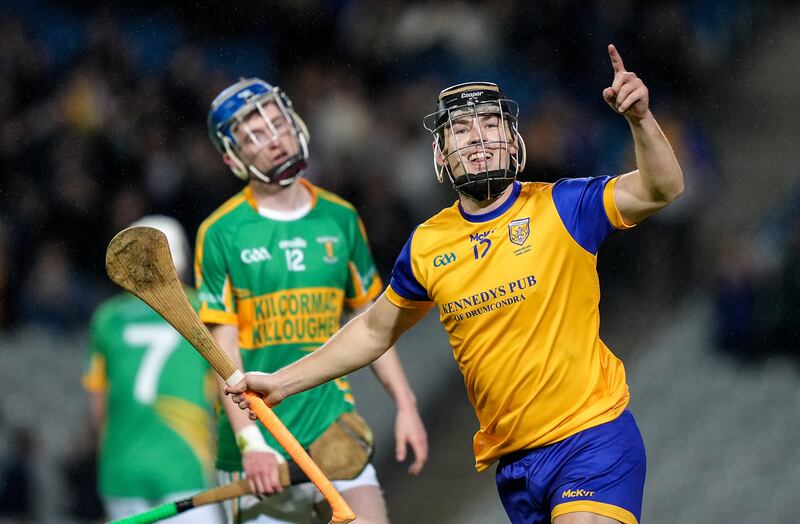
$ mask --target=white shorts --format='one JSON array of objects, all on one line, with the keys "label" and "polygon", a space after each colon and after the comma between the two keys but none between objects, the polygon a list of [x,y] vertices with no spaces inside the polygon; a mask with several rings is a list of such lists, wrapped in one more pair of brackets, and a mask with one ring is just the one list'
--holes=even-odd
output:
[{"label": "white shorts", "polygon": [[[138,514],[163,504],[195,496],[199,491],[172,493],[160,500],[155,501],[142,498],[130,497],[103,497],[104,504],[109,520],[116,520]],[[223,520],[223,512],[220,504],[211,504],[198,507],[177,515],[169,519],[169,523],[182,524],[222,524]]]},{"label": "white shorts", "polygon": [[[314,506],[325,499],[313,483],[306,482],[283,489],[281,493],[260,499],[252,495],[248,495],[222,502],[228,524],[252,523],[261,524],[306,524],[310,522],[314,513]],[[372,464],[368,464],[356,479],[330,481],[340,493],[360,486],[372,486],[380,488],[375,469]],[[230,472],[217,470],[218,483],[222,485],[234,482],[244,477],[242,472]]]}]

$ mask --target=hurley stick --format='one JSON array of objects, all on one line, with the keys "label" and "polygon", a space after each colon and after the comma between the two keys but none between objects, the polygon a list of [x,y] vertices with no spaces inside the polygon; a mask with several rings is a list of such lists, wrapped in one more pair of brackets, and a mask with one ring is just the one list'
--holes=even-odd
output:
[{"label": "hurley stick", "polygon": [[168,518],[202,505],[210,504],[249,494],[250,490],[246,478],[235,482],[206,490],[193,496],[170,503],[166,503],[141,513],[113,521],[108,524],[147,524]]},{"label": "hurley stick", "polygon": [[[191,497],[160,505],[138,514],[109,522],[109,524],[147,524],[168,518],[203,505],[211,504],[246,495],[252,493],[246,478],[224,485],[208,489]],[[285,487],[309,481],[308,477],[297,467],[294,461],[280,463],[279,468],[279,477],[281,485]]]},{"label": "hurley stick", "polygon": [[[113,238],[106,251],[106,270],[113,281],[145,302],[157,312],[191,343],[221,377],[230,385],[236,384],[243,379],[243,374],[215,341],[188,301],[175,270],[165,235],[157,229],[146,227],[132,227],[122,231]],[[245,395],[249,401],[251,410],[326,498],[333,510],[332,523],[348,523],[355,519],[355,514],[341,496],[299,443],[258,394],[246,390]]]}]

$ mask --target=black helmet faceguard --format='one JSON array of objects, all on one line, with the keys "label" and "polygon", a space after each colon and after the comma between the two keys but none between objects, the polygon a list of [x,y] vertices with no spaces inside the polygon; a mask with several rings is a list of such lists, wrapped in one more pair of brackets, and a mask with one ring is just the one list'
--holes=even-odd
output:
[{"label": "black helmet faceguard", "polygon": [[[507,99],[497,84],[485,82],[470,82],[449,87],[439,94],[437,111],[425,117],[424,125],[434,136],[436,150],[434,164],[439,182],[443,182],[443,172],[446,172],[456,190],[474,200],[483,201],[495,198],[507,188],[524,168],[525,160],[525,146],[517,128],[518,108],[516,102]],[[467,144],[458,144],[455,128],[463,122],[478,122],[487,117],[497,117],[500,130],[498,139],[488,140],[481,129],[482,125],[477,125],[478,135],[476,139]],[[489,160],[496,154],[500,155],[499,169],[489,169]],[[450,139],[452,150],[446,151],[446,134]],[[453,169],[454,164],[461,167],[461,174],[455,175]],[[484,166],[477,169],[471,163]],[[441,155],[440,162],[436,157]]]}]

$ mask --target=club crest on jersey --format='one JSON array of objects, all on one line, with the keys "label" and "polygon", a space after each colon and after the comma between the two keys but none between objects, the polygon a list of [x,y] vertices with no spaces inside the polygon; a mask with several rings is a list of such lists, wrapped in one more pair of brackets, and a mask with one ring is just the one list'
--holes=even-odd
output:
[{"label": "club crest on jersey", "polygon": [[316,238],[316,241],[324,246],[325,250],[325,254],[322,259],[327,263],[332,264],[338,261],[338,257],[335,256],[334,251],[334,246],[339,240],[339,238],[335,236],[322,236]]},{"label": "club crest on jersey", "polygon": [[530,218],[526,216],[526,218],[514,220],[508,225],[509,240],[513,243],[520,246],[524,244],[528,238],[530,233]]}]

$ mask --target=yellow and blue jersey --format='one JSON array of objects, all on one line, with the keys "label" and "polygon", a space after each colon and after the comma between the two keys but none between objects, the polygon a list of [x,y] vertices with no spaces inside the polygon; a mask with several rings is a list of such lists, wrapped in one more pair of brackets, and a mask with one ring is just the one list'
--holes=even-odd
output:
[{"label": "yellow and blue jersey", "polygon": [[515,182],[511,196],[497,209],[482,215],[470,215],[456,202],[416,228],[397,259],[385,297],[398,307],[417,309],[437,307],[480,425],[473,442],[477,470],[484,470],[502,456],[515,451],[552,444],[578,432],[617,418],[628,404],[629,396],[623,365],[599,338],[599,280],[596,268],[597,251],[603,240],[614,230],[627,228],[614,202],[613,193],[617,178],[596,177],[560,180],[554,184]]}]

